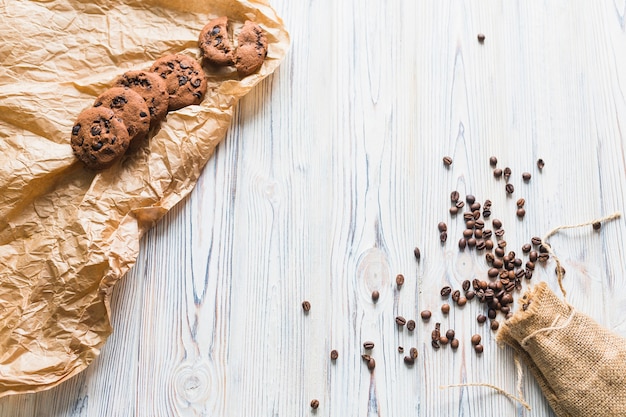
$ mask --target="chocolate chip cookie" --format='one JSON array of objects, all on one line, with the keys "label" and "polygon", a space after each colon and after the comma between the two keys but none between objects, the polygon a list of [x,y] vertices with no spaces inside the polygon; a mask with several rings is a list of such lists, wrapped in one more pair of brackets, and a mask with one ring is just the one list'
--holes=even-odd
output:
[{"label": "chocolate chip cookie", "polygon": [[242,77],[255,73],[262,65],[267,55],[268,42],[264,33],[260,26],[256,23],[251,21],[246,21],[238,36],[238,42],[235,54],[235,66],[239,75]]},{"label": "chocolate chip cookie", "polygon": [[139,94],[145,101],[148,107],[150,118],[150,127],[154,127],[165,118],[168,109],[169,101],[169,94],[168,94],[165,81],[155,73],[144,71],[128,71],[116,79],[114,86],[125,87]]},{"label": "chocolate chip cookie", "polygon": [[150,116],[148,107],[144,99],[137,93],[129,88],[121,87],[112,87],[100,95],[94,102],[94,107],[104,107],[109,108],[125,123],[131,141],[136,140],[140,140],[146,137],[148,133],[150,125]]},{"label": "chocolate chip cookie", "polygon": [[121,119],[117,117],[111,109],[104,107],[91,107],[80,113],[72,129],[71,138],[71,146],[75,155],[86,167],[96,170],[105,168],[113,164],[128,148],[130,140],[127,128]]},{"label": "chocolate chip cookie", "polygon": [[207,88],[207,84],[203,70],[199,63],[194,58],[180,54],[171,54],[163,57],[154,62],[150,70],[158,75],[165,80],[169,97],[169,110],[176,110],[189,105],[201,103]]},{"label": "chocolate chip cookie", "polygon": [[228,19],[225,15],[208,22],[200,32],[199,41],[199,47],[202,52],[203,57],[209,62],[215,65],[222,66],[232,65],[234,61],[233,49],[229,38],[228,29]]}]

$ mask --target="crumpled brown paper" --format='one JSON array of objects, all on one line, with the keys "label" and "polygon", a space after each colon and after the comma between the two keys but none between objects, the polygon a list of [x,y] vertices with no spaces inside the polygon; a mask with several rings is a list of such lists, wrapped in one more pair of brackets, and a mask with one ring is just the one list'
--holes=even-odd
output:
[{"label": "crumpled brown paper", "polygon": [[[251,88],[276,69],[289,47],[289,36],[276,13],[265,0],[56,0],[46,1],[0,0],[0,153],[2,160],[0,167],[0,396],[45,390],[73,376],[90,364],[111,332],[109,299],[114,285],[136,261],[141,235],[189,192],[230,124],[234,106]],[[183,53],[199,58],[197,41],[201,28],[212,18],[226,14],[238,29],[246,19],[257,21],[266,32],[269,45],[267,59],[258,73],[241,80],[234,69],[208,71],[208,93],[202,104],[171,112],[153,136],[112,168],[97,173],[87,170],[75,159],[69,144],[71,128],[79,112],[92,105],[96,96],[110,86],[114,78],[129,69],[148,69],[154,60],[168,53]]]}]

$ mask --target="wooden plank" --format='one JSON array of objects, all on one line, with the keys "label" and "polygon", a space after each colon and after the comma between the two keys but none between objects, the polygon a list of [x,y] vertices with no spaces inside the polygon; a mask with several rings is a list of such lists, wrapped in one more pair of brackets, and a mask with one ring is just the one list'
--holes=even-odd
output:
[{"label": "wooden plank", "polygon": [[[294,43],[282,67],[241,101],[226,139],[208,164],[195,190],[143,239],[137,264],[115,290],[112,313],[115,330],[96,362],[84,373],[50,392],[0,399],[0,416],[193,416],[308,415],[312,398],[321,402],[315,415],[516,416],[554,416],[528,371],[521,387],[533,413],[485,387],[439,389],[448,384],[486,382],[516,393],[516,371],[511,350],[497,347],[494,332],[474,319],[486,309],[475,301],[442,315],[440,289],[444,284],[459,288],[464,280],[484,276],[487,268],[483,254],[456,246],[463,230],[462,218],[449,215],[451,190],[493,201],[492,217],[503,221],[508,249],[521,254],[521,245],[561,224],[579,223],[623,209],[626,186],[623,128],[626,124],[625,2],[519,2],[462,0],[430,2],[329,1],[300,2],[277,0],[271,2],[286,22]],[[550,239],[567,272],[565,284],[571,304],[619,333],[626,336],[625,226],[622,219],[594,231],[590,227],[559,233]],[[436,322],[456,332],[461,347],[432,350],[429,335]],[[498,156],[498,167],[511,167],[515,193],[507,197],[503,179],[494,179],[489,156]],[[545,280],[557,290],[553,261],[537,268],[532,280]],[[375,370],[370,372],[361,358],[365,340],[374,341]],[[397,346],[418,348],[419,356],[413,368],[405,365]],[[486,352],[476,356],[468,341],[473,333],[481,334]],[[414,333],[395,325],[397,314],[418,321]],[[524,196],[527,214],[522,221],[516,217],[516,200]],[[442,245],[436,224],[446,221],[449,239]],[[434,312],[428,323],[418,319],[423,308]],[[407,280],[398,290],[394,279],[400,272]],[[423,252],[420,263],[412,256],[415,245]],[[454,159],[449,169],[441,163],[446,154]],[[301,301],[311,301],[311,312],[304,314]],[[535,165],[539,157],[547,163],[541,172]],[[330,361],[330,350],[338,349],[339,359]],[[520,178],[525,170],[533,175],[528,183]],[[371,301],[372,290],[381,292],[378,302]],[[487,35],[483,45],[476,41],[478,32]]]}]

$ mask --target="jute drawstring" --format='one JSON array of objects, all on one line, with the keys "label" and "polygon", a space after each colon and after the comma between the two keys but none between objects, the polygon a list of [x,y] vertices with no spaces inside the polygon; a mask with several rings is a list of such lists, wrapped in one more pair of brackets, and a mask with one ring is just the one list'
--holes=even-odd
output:
[{"label": "jute drawstring", "polygon": [[[557,280],[565,302],[570,308],[570,313],[564,322],[558,326],[559,316],[549,327],[538,329],[530,334],[522,340],[521,345],[526,345],[528,340],[540,333],[556,330],[564,329],[570,324],[576,312],[574,308],[566,301],[566,291],[563,286],[564,270],[559,259],[550,245],[547,241],[552,236],[561,230],[570,229],[605,223],[620,218],[622,213],[616,212],[613,214],[586,222],[570,225],[564,225],[556,227],[547,232],[541,240],[540,244],[555,261],[556,267]],[[524,399],[522,389],[522,385],[524,373],[518,354],[514,353],[514,358],[517,374],[517,380],[516,385],[517,397],[503,389],[492,384],[484,383],[465,383],[440,386],[440,389],[444,389],[458,387],[485,387],[490,388],[505,396],[511,400],[520,404],[528,410],[532,410],[530,406]]]}]

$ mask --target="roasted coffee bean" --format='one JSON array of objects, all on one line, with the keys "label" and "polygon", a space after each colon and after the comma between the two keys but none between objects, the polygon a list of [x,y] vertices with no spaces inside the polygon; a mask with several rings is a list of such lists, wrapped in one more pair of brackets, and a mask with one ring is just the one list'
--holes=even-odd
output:
[{"label": "roasted coffee bean", "polygon": [[531,174],[528,172],[524,172],[523,171],[522,176],[523,181],[528,182],[531,178]]},{"label": "roasted coffee bean", "polygon": [[600,230],[601,226],[601,223],[599,222],[594,222],[592,225],[593,230]]},{"label": "roasted coffee bean", "polygon": [[397,316],[395,319],[396,324],[399,326],[404,326],[407,322],[405,318],[401,316]]},{"label": "roasted coffee bean", "polygon": [[469,230],[473,232],[472,228],[473,229],[475,225],[475,221],[473,219],[473,215],[468,219],[466,219],[466,230]]},{"label": "roasted coffee bean", "polygon": [[537,161],[537,166],[539,170],[542,170],[544,168],[545,164],[544,160],[540,158]]},{"label": "roasted coffee bean", "polygon": [[372,350],[374,347],[375,346],[373,342],[369,341],[367,341],[363,343],[363,348],[366,350]]},{"label": "roasted coffee bean", "polygon": [[480,220],[475,220],[475,224],[474,225],[475,229],[477,229],[482,230],[484,227],[485,226],[484,221]]},{"label": "roasted coffee bean", "polygon": [[527,211],[523,208],[518,208],[516,212],[517,217],[519,218],[523,218],[525,216],[526,212]]},{"label": "roasted coffee bean", "polygon": [[492,230],[490,229],[484,229],[483,232],[483,238],[488,239],[492,237]]},{"label": "roasted coffee bean", "polygon": [[339,355],[337,350],[333,350],[330,352],[330,356],[331,360],[335,360],[337,359]]},{"label": "roasted coffee bean", "polygon": [[446,223],[442,222],[441,221],[438,225],[438,230],[441,232],[445,232],[447,231],[447,227]]},{"label": "roasted coffee bean", "polygon": [[502,313],[506,315],[507,314],[510,312],[510,306],[506,305],[507,306],[502,306],[500,310]]},{"label": "roasted coffee bean", "polygon": [[406,325],[408,330],[410,331],[414,331],[416,327],[416,322],[413,320],[409,320]]},{"label": "roasted coffee bean", "polygon": [[556,267],[555,268],[555,274],[558,275],[565,275],[565,270],[562,266],[558,266]]},{"label": "roasted coffee bean", "polygon": [[464,280],[462,283],[462,288],[464,291],[468,291],[469,290],[471,286],[471,282],[468,280]]},{"label": "roasted coffee bean", "polygon": [[371,356],[367,354],[361,354],[362,359],[366,362],[370,360]]},{"label": "roasted coffee bean", "polygon": [[445,166],[449,166],[451,165],[453,161],[451,157],[447,156],[446,156],[444,157],[443,158],[443,162]]},{"label": "roasted coffee bean", "polygon": [[441,310],[443,314],[448,314],[450,310],[450,305],[446,303],[445,303],[441,306]]},{"label": "roasted coffee bean", "polygon": [[472,211],[476,211],[481,209],[481,204],[479,202],[475,202],[470,205],[470,210]]},{"label": "roasted coffee bean", "polygon": [[520,207],[524,207],[525,203],[525,199],[523,198],[519,198],[516,203],[517,207],[522,208]]},{"label": "roasted coffee bean", "polygon": [[472,237],[467,240],[467,243],[470,248],[475,247],[477,243],[477,241],[476,239]]},{"label": "roasted coffee bean", "polygon": [[546,253],[539,254],[538,261],[544,263],[548,261],[549,257],[550,256]]},{"label": "roasted coffee bean", "polygon": [[402,274],[398,274],[396,277],[396,283],[398,287],[400,287],[404,284],[405,280],[404,276]]},{"label": "roasted coffee bean", "polygon": [[473,221],[473,214],[470,212],[464,212],[463,216],[466,223],[466,228],[467,226],[467,222],[472,221]]},{"label": "roasted coffee bean", "polygon": [[440,235],[440,241],[443,243],[445,243],[447,239],[447,232],[441,232]]},{"label": "roasted coffee bean", "polygon": [[483,44],[485,40],[485,38],[486,38],[484,34],[480,33],[477,34],[477,39],[480,44]]},{"label": "roasted coffee bean", "polygon": [[485,240],[485,249],[490,250],[492,250],[494,246],[494,244],[492,240]]},{"label": "roasted coffee bean", "polygon": [[480,344],[482,338],[481,337],[479,334],[475,334],[471,337],[471,341],[472,345],[476,345]]},{"label": "roasted coffee bean", "polygon": [[404,359],[404,363],[409,366],[410,366],[414,365],[415,361],[416,360],[409,356],[405,356]]},{"label": "roasted coffee bean", "polygon": [[525,271],[525,277],[528,281],[529,280],[531,279],[533,274],[533,270],[527,269]]},{"label": "roasted coffee bean", "polygon": [[455,205],[457,208],[458,209],[462,209],[465,205],[466,204],[462,201],[458,201]]},{"label": "roasted coffee bean", "polygon": [[457,301],[456,300],[458,306],[464,306],[467,302],[467,298],[464,296],[460,296]]},{"label": "roasted coffee bean", "polygon": [[455,290],[452,294],[451,299],[456,302],[459,299],[460,295],[461,295],[459,290]]},{"label": "roasted coffee bean", "polygon": [[374,370],[374,369],[376,365],[374,358],[370,358],[367,363],[367,366],[370,371]]},{"label": "roasted coffee bean", "polygon": [[481,240],[477,240],[476,247],[477,250],[481,251],[485,249],[486,247],[486,242],[484,240],[480,239]]},{"label": "roasted coffee bean", "polygon": [[498,168],[497,168],[493,170],[493,174],[495,178],[499,178],[501,177],[503,173],[502,169]]},{"label": "roasted coffee bean", "polygon": [[472,213],[474,220],[478,220],[480,218],[481,214],[479,210],[476,210],[472,212]]},{"label": "roasted coffee bean", "polygon": [[374,302],[377,302],[380,296],[380,295],[379,291],[375,290],[371,293],[371,297]]},{"label": "roasted coffee bean", "polygon": [[458,208],[455,206],[453,206],[449,208],[449,213],[454,216],[454,215],[458,214]]},{"label": "roasted coffee bean", "polygon": [[471,290],[470,290],[466,292],[465,296],[467,299],[468,300],[472,300],[475,296],[475,292]]},{"label": "roasted coffee bean", "polygon": [[403,346],[398,346],[398,351],[399,353],[403,353],[404,351],[404,350]]},{"label": "roasted coffee bean", "polygon": [[527,253],[531,251],[531,247],[532,248],[530,244],[527,243],[523,245],[521,249],[522,249],[522,252]]},{"label": "roasted coffee bean", "polygon": [[513,302],[513,298],[511,294],[507,293],[506,293],[502,295],[500,299],[500,303],[503,305],[507,305],[512,303]]},{"label": "roasted coffee bean", "polygon": [[534,270],[535,268],[535,263],[529,260],[526,264],[526,268],[530,270]]},{"label": "roasted coffee bean", "polygon": [[515,189],[515,188],[512,183],[507,183],[505,187],[507,194],[513,194]]},{"label": "roasted coffee bean", "polygon": [[302,307],[305,312],[309,312],[311,308],[311,305],[309,301],[303,301],[302,303]]},{"label": "roasted coffee bean", "polygon": [[429,320],[431,318],[432,314],[430,310],[423,310],[420,314],[422,319],[425,320]]},{"label": "roasted coffee bean", "polygon": [[471,229],[464,229],[462,234],[464,238],[469,238],[473,236],[473,230]]},{"label": "roasted coffee bean", "polygon": [[515,278],[520,279],[520,280],[525,277],[525,271],[522,269],[518,269],[515,273]]},{"label": "roasted coffee bean", "polygon": [[[504,264],[502,260],[500,259],[494,259],[494,260],[492,263],[493,267],[498,268],[498,269],[503,268]],[[500,248],[496,248],[496,250],[498,249],[502,249]]]},{"label": "roasted coffee bean", "polygon": [[490,165],[495,167],[497,164],[497,158],[495,156],[491,156],[489,159]]},{"label": "roasted coffee bean", "polygon": [[450,286],[445,286],[441,289],[440,293],[442,297],[446,297],[450,295],[452,291],[452,290]]},{"label": "roasted coffee bean", "polygon": [[523,261],[519,258],[515,258],[513,262],[516,267],[520,267],[522,265]]},{"label": "roasted coffee bean", "polygon": [[491,211],[488,209],[484,209],[483,212],[483,217],[485,218],[489,218],[491,215]]},{"label": "roasted coffee bean", "polygon": [[538,258],[538,252],[535,251],[531,251],[529,254],[529,260],[532,262],[536,262]]},{"label": "roasted coffee bean", "polygon": [[474,290],[476,290],[480,289],[480,281],[476,278],[472,280],[472,286]]},{"label": "roasted coffee bean", "polygon": [[459,192],[455,190],[451,192],[450,197],[452,203],[457,203],[455,202],[459,201],[460,196]]},{"label": "roasted coffee bean", "polygon": [[542,245],[539,246],[539,253],[548,253],[548,251],[547,246],[542,244]]},{"label": "roasted coffee bean", "polygon": [[498,248],[503,249],[507,246],[507,244],[506,240],[499,240],[497,246],[498,244]]},{"label": "roasted coffee bean", "polygon": [[446,335],[447,339],[451,341],[452,340],[455,338],[455,331],[453,329],[449,329],[448,331],[447,329]]},{"label": "roasted coffee bean", "polygon": [[311,408],[314,409],[318,409],[319,405],[319,400],[315,399],[313,399],[310,404]]},{"label": "roasted coffee bean", "polygon": [[483,204],[484,209],[490,209],[492,205],[492,201],[489,199],[487,199]]},{"label": "roasted coffee bean", "polygon": [[475,352],[479,354],[483,353],[484,350],[483,345],[479,344],[474,347]]},{"label": "roasted coffee bean", "polygon": [[453,339],[450,343],[451,348],[456,350],[459,346],[459,340],[457,339]]},{"label": "roasted coffee bean", "polygon": [[439,349],[439,347],[440,349],[439,340],[432,340],[431,342],[431,346],[435,349]]},{"label": "roasted coffee bean", "polygon": [[539,237],[532,237],[531,242],[534,246],[537,246],[541,245],[542,241],[543,240]]},{"label": "roasted coffee bean", "polygon": [[460,250],[464,250],[466,248],[467,244],[467,240],[465,238],[461,238],[458,243],[458,246]]},{"label": "roasted coffee bean", "polygon": [[488,315],[487,313],[488,318],[492,320],[496,318],[497,313],[495,309],[491,308],[488,311]]},{"label": "roasted coffee bean", "polygon": [[486,253],[485,255],[485,259],[488,264],[492,264],[495,259],[495,258],[494,254],[490,253]]},{"label": "roasted coffee bean", "polygon": [[512,172],[510,167],[505,167],[503,173],[503,174],[506,180],[507,179],[511,176]]},{"label": "roasted coffee bean", "polygon": [[487,273],[490,278],[494,278],[498,276],[499,274],[499,269],[492,267],[487,272]]},{"label": "roasted coffee bean", "polygon": [[419,261],[421,257],[421,252],[419,248],[417,247],[415,247],[414,250],[414,257]]},{"label": "roasted coffee bean", "polygon": [[497,230],[501,228],[502,227],[502,223],[501,220],[497,219],[493,219],[492,222],[492,224],[493,228]]},{"label": "roasted coffee bean", "polygon": [[481,324],[485,323],[487,319],[487,317],[485,315],[481,314],[477,316],[477,322]]},{"label": "roasted coffee bean", "polygon": [[498,330],[499,326],[499,322],[496,320],[492,320],[490,327],[492,328],[490,329],[494,331]]},{"label": "roasted coffee bean", "polygon": [[476,199],[474,195],[469,194],[467,195],[466,196],[466,202],[471,205],[472,204],[476,201]]}]

